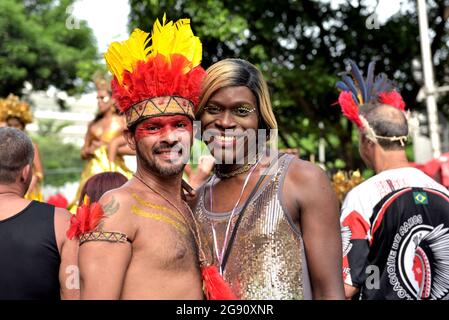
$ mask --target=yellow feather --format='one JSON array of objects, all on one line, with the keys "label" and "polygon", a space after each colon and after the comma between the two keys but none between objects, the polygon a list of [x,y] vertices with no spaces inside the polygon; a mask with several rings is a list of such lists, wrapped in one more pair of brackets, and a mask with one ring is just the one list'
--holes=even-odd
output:
[{"label": "yellow feather", "polygon": [[[120,85],[122,84],[124,70],[132,72],[138,61],[147,61],[149,57],[153,57],[160,54],[166,57],[169,62],[170,54],[179,54],[184,56],[191,62],[190,66],[183,72],[187,72],[200,64],[202,55],[202,46],[199,38],[193,35],[190,25],[190,19],[181,19],[174,23],[171,21],[167,22],[165,13],[161,22],[157,19],[153,26],[153,28],[150,39],[149,34],[139,29],[135,29],[128,40],[121,42],[115,42],[111,44],[108,50],[104,55],[108,68],[118,80]],[[147,47],[147,43],[151,40],[151,46]]]},{"label": "yellow feather", "polygon": [[150,34],[136,28],[133,32],[128,40],[121,42],[113,42],[104,56],[106,60],[109,69],[118,80],[121,85],[122,82],[124,69],[130,71],[131,73],[136,65],[137,61],[146,61],[150,49],[145,47],[149,41],[148,35]]},{"label": "yellow feather", "polygon": [[[171,54],[179,54],[185,56],[192,63],[191,68],[192,68],[200,64],[202,53],[202,46],[199,38],[194,36],[190,26],[190,19],[180,19],[174,25],[172,21],[165,23],[165,14],[161,25],[158,19],[156,21],[153,28],[151,41],[152,41],[150,57],[158,54],[165,55],[168,60]],[[185,70],[187,73],[190,69],[189,70]]]}]

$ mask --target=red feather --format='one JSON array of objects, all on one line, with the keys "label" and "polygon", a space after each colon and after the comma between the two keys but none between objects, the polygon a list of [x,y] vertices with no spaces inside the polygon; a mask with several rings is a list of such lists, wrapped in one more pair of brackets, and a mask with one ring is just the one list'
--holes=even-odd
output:
[{"label": "red feather", "polygon": [[344,91],[340,93],[338,100],[342,110],[342,112],[348,119],[356,124],[359,128],[360,128],[364,127],[360,119],[358,111],[358,106],[354,100],[351,92],[347,91]]},{"label": "red feather", "polygon": [[206,74],[202,67],[198,66],[185,73],[185,70],[190,67],[191,63],[184,55],[175,54],[170,56],[170,62],[162,55],[157,55],[146,62],[139,61],[132,73],[125,70],[123,74],[123,81],[121,86],[115,77],[112,82],[113,95],[118,104],[118,107],[122,113],[129,109],[133,105],[146,99],[161,96],[180,96],[189,100],[196,106],[198,105],[201,86],[202,82]]},{"label": "red feather", "polygon": [[70,226],[66,234],[69,240],[74,237],[79,238],[79,236],[85,233],[95,230],[98,225],[100,221],[104,216],[104,214],[101,205],[98,203],[92,203],[91,205],[87,204],[83,204],[77,208],[77,213],[71,217],[70,222]]},{"label": "red feather", "polygon": [[228,283],[227,284],[220,274],[216,266],[207,266],[202,268],[202,274],[205,290],[206,298],[209,300],[237,300],[236,296],[233,292]]},{"label": "red feather", "polygon": [[50,204],[54,205],[56,207],[63,208],[67,208],[68,204],[68,201],[62,194],[58,193],[58,194],[50,196],[47,200],[47,203]]},{"label": "red feather", "polygon": [[383,92],[379,94],[379,101],[384,104],[390,105],[404,111],[406,106],[401,95],[395,90],[388,92]]}]

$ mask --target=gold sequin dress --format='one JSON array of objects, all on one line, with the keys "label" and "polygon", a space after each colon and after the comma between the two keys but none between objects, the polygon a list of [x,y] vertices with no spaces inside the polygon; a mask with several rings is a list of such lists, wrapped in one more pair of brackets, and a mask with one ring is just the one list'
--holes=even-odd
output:
[{"label": "gold sequin dress", "polygon": [[[242,219],[223,275],[239,299],[250,300],[284,300],[311,299],[311,290],[301,233],[294,224],[284,204],[282,193],[282,187],[289,163],[295,157],[291,155],[283,155],[279,160],[279,166],[272,178],[264,183],[254,196],[253,200],[246,210]],[[211,213],[204,206],[205,193],[209,189],[207,184],[205,190],[201,195],[195,212],[201,227],[203,242],[203,249],[207,256],[208,262],[217,265],[217,258],[214,252],[214,244],[211,224],[214,222],[220,249],[231,212],[219,213]],[[231,224],[232,231],[238,215],[235,215]]]},{"label": "gold sequin dress", "polygon": [[[26,193],[24,197],[29,200],[33,200],[43,202],[44,200],[44,198],[42,188],[42,182],[40,181],[38,181],[35,185],[33,189]],[[33,167],[33,172],[37,171],[36,170],[34,164]]]}]

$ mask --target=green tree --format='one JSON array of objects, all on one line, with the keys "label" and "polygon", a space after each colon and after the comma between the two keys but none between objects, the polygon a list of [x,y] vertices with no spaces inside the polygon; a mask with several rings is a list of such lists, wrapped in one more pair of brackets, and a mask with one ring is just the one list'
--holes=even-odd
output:
[{"label": "green tree", "polygon": [[[347,1],[336,7],[331,1],[295,0],[282,1],[268,0],[251,1],[233,0],[211,0],[203,1],[181,0],[130,0],[131,10],[129,28],[139,27],[147,31],[151,27],[156,17],[161,18],[166,11],[168,19],[191,18],[194,31],[201,38],[203,45],[203,66],[207,67],[219,59],[230,57],[238,57],[246,59],[260,67],[267,79],[272,91],[272,99],[279,125],[281,142],[284,146],[301,148],[303,157],[317,153],[319,137],[327,142],[328,168],[341,167],[354,168],[361,167],[362,163],[357,153],[356,134],[352,124],[341,117],[338,106],[334,106],[338,96],[335,86],[339,72],[344,71],[346,59],[354,59],[364,70],[372,59],[377,59],[376,72],[383,71],[396,80],[408,106],[414,109],[422,109],[424,105],[418,105],[415,98],[421,86],[412,77],[411,61],[415,58],[420,59],[419,33],[416,0],[404,0],[402,6],[405,12],[400,11],[376,28],[367,27],[367,20],[373,13],[373,9],[367,5],[374,1]],[[448,58],[449,54],[449,26],[447,22],[449,13],[449,0],[430,0],[428,13],[430,26],[433,31],[432,51],[435,64],[435,75],[437,83],[441,84],[448,80],[449,74]],[[442,100],[439,107],[449,116],[449,100]]]},{"label": "green tree", "polygon": [[78,181],[83,165],[83,161],[80,157],[80,148],[74,144],[68,143],[64,143],[60,137],[60,133],[63,128],[71,124],[71,122],[67,121],[59,122],[51,120],[40,120],[37,134],[32,136],[33,141],[36,142],[40,150],[41,160],[44,167],[44,184],[59,187],[57,186],[62,186],[67,182]]},{"label": "green tree", "polygon": [[35,89],[46,89],[50,84],[71,94],[82,92],[85,88],[98,64],[98,57],[95,39],[91,30],[85,21],[71,21],[70,6],[74,0],[25,0],[21,1],[9,0],[1,0],[0,8],[0,97],[13,93],[19,96],[25,81],[29,81]]}]

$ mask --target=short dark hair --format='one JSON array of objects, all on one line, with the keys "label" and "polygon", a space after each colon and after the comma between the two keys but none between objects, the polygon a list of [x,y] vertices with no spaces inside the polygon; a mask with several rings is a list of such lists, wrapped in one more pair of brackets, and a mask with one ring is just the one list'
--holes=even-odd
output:
[{"label": "short dark hair", "polygon": [[104,172],[95,175],[89,178],[86,182],[80,194],[78,202],[80,206],[83,202],[85,195],[87,195],[91,202],[98,202],[102,195],[108,191],[114,189],[118,188],[127,182],[128,180],[124,175],[118,172]]},{"label": "short dark hair", "polygon": [[[408,126],[406,117],[402,111],[392,106],[381,104],[371,104],[364,106],[361,110],[361,114],[367,121],[377,136],[392,137],[408,136]],[[405,149],[405,145],[402,145],[400,141],[390,141],[392,140],[378,138],[377,142],[383,149],[388,151],[393,150],[401,150]]]},{"label": "short dark hair", "polygon": [[30,138],[23,132],[17,129],[9,127],[0,127],[0,183],[6,184],[10,184],[15,182],[18,175],[25,166],[32,163],[34,159],[34,148]]}]

